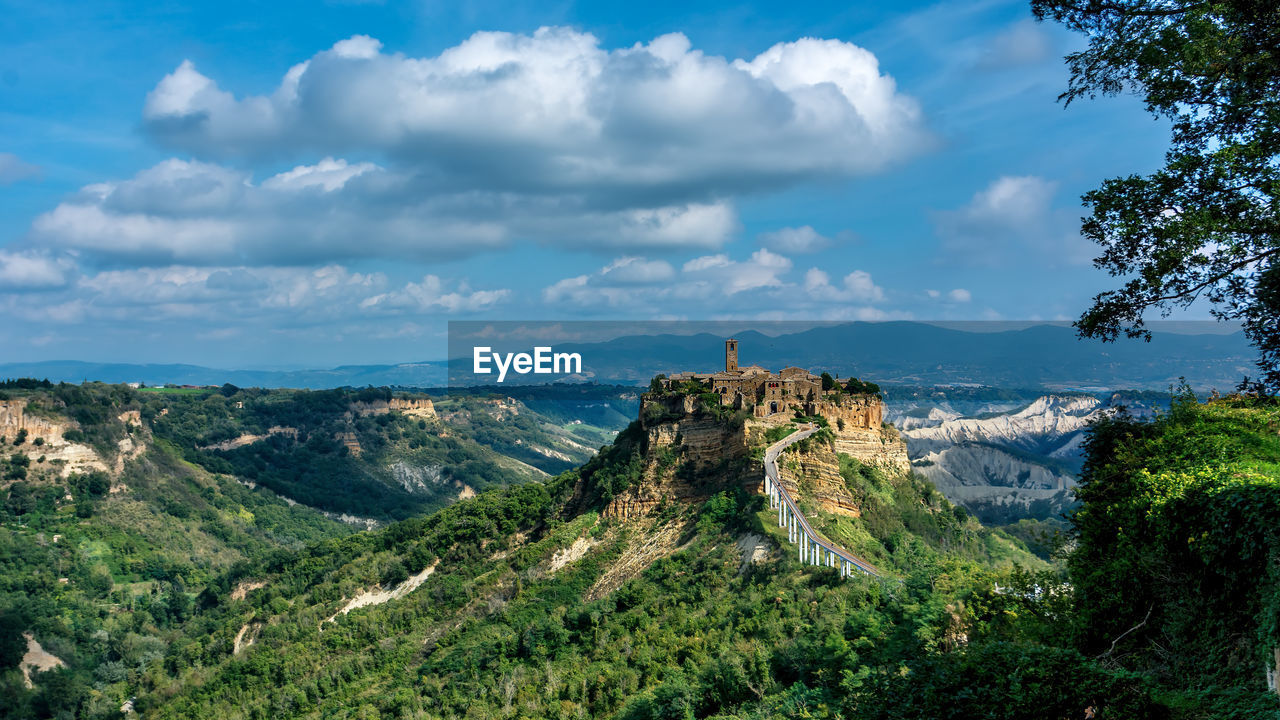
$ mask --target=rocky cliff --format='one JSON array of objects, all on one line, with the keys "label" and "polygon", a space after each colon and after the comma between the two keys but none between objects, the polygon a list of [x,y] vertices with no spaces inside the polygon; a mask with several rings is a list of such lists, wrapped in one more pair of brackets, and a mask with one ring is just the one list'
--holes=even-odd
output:
[{"label": "rocky cliff", "polygon": [[639,482],[613,498],[602,511],[605,517],[624,519],[642,517],[666,501],[698,502],[733,486],[754,487],[763,468],[759,462],[751,460],[747,423],[706,410],[694,396],[670,396],[663,398],[643,397],[641,405],[641,462]]},{"label": "rocky cliff", "polygon": [[824,401],[817,404],[817,413],[827,419],[834,437],[834,453],[848,455],[864,463],[876,466],[892,472],[908,473],[910,466],[906,446],[893,426],[884,423],[885,404],[879,397],[872,395],[841,395],[838,401]]},{"label": "rocky cliff", "polygon": [[[27,410],[27,401],[23,399],[0,400],[0,439],[0,457],[18,454],[28,455],[34,460],[33,471],[47,470],[64,479],[72,474],[97,470],[118,472],[123,460],[140,453],[140,444],[127,437],[120,441],[119,453],[112,463],[86,444],[67,440],[63,435],[79,428],[75,422],[66,418],[33,414]],[[122,415],[118,420],[127,426],[136,426],[136,412],[133,416]],[[27,436],[20,447],[12,444],[23,430]]]},{"label": "rocky cliff", "polygon": [[1083,455],[1082,444],[1087,426],[1122,406],[1139,417],[1150,415],[1155,408],[1118,393],[1105,400],[1090,395],[1056,395],[1028,396],[1028,402],[1009,404],[990,403],[961,412],[952,407],[928,407],[918,400],[894,408],[894,422],[902,426],[915,470],[929,479],[950,501],[962,504],[986,523],[999,524],[1023,518],[1055,518],[1074,502],[1072,491]]},{"label": "rocky cliff", "polygon": [[389,400],[377,400],[369,402],[352,402],[349,411],[353,416],[383,415],[393,411],[401,413],[405,415],[433,419],[437,417],[434,404],[430,398],[423,396],[412,397],[394,397]]},{"label": "rocky cliff", "polygon": [[[754,493],[762,483],[763,469],[757,450],[767,444],[769,431],[792,424],[794,418],[780,414],[760,420],[716,406],[707,407],[697,395],[659,394],[642,396],[640,427],[642,432],[640,481],[615,496],[604,508],[604,516],[624,519],[644,515],[665,501],[697,502],[729,488],[742,487]],[[823,439],[788,452],[781,469],[782,480],[801,497],[811,498],[829,511],[856,516],[860,511],[840,475],[838,457],[841,453],[896,474],[910,471],[906,447],[892,426],[883,424],[884,405],[878,397],[867,395],[843,395],[837,400],[818,402],[817,412],[828,421],[830,432]]]},{"label": "rocky cliff", "polygon": [[819,444],[802,447],[794,447],[785,453],[779,465],[779,477],[792,497],[805,499],[815,503],[825,511],[856,517],[861,516],[861,506],[849,492],[846,483],[840,474],[838,457],[832,444]]}]

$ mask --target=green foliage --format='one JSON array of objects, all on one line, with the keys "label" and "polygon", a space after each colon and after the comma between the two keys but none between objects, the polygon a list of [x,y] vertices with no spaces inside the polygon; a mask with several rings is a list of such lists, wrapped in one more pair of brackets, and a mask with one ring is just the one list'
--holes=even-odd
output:
[{"label": "green foliage", "polygon": [[42,380],[37,380],[33,378],[17,378],[0,381],[0,389],[8,390],[12,389],[23,390],[27,390],[46,389],[54,386],[47,378]]},{"label": "green foliage", "polygon": [[1101,3],[1088,0],[1032,0],[1036,17],[1056,20],[1087,37],[1089,47],[1066,56],[1071,82],[1062,97],[1067,101],[1131,92],[1142,97],[1150,113],[1171,120],[1171,144],[1164,167],[1146,176],[1134,175],[1110,179],[1083,197],[1093,213],[1083,223],[1082,234],[1102,246],[1096,265],[1128,280],[1121,288],[1100,293],[1076,324],[1082,335],[1113,340],[1123,331],[1131,337],[1149,336],[1142,321],[1150,310],[1187,306],[1206,298],[1219,318],[1243,320],[1246,333],[1261,350],[1259,363],[1266,386],[1280,388],[1280,232],[1276,211],[1280,198],[1280,16],[1270,2],[1216,2],[1170,3],[1159,0],[1129,0]]},{"label": "green foliage", "polygon": [[638,485],[643,476],[644,455],[647,451],[647,436],[641,421],[635,421],[619,434],[613,444],[605,447],[581,468],[580,474],[589,493],[604,504],[628,488]]},{"label": "green foliage", "polygon": [[21,605],[0,606],[0,671],[16,668],[21,661],[27,649],[27,642],[23,634],[27,631],[30,620],[27,612],[23,610]]},{"label": "green foliage", "polygon": [[845,391],[851,394],[858,394],[879,395],[881,391],[880,386],[875,383],[862,381],[857,378],[852,378],[845,384]]},{"label": "green foliage", "polygon": [[764,445],[770,446],[780,441],[794,433],[798,430],[797,426],[790,424],[780,425],[770,427],[764,434]]},{"label": "green foliage", "polygon": [[381,584],[385,587],[390,587],[398,584],[408,579],[409,574],[403,562],[396,560],[391,563],[384,572],[381,578]]},{"label": "green foliage", "polygon": [[1068,561],[1079,592],[1083,650],[1119,659],[1126,667],[1150,673],[1169,682],[1188,682],[1194,687],[1261,687],[1260,665],[1274,663],[1273,648],[1280,647],[1279,605],[1280,579],[1275,569],[1280,561],[1280,409],[1274,402],[1234,398],[1202,404],[1185,395],[1175,401],[1170,413],[1148,424],[1123,417],[1102,420],[1093,427],[1087,441],[1088,456],[1078,494],[1084,504],[1072,517],[1079,545]]},{"label": "green foliage", "polygon": [[869,718],[982,718],[1016,720],[1035,717],[1056,718],[1106,718],[1136,720],[1170,717],[1168,707],[1156,699],[1149,682],[1134,674],[1110,670],[1090,661],[1074,651],[1027,643],[985,642],[966,647],[957,653],[927,654],[907,662],[907,672],[878,676],[874,684],[875,691],[867,694],[857,716]]}]

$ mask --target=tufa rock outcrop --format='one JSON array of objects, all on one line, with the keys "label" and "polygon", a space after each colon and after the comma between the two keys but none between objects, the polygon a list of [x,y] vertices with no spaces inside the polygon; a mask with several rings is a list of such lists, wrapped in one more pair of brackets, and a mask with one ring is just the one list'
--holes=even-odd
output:
[{"label": "tufa rock outcrop", "polygon": [[354,416],[383,415],[393,411],[409,416],[433,419],[437,417],[434,404],[430,398],[423,396],[414,397],[394,397],[389,400],[376,400],[368,402],[355,402],[350,404],[349,413]]},{"label": "tufa rock outcrop", "polygon": [[[642,395],[639,425],[628,432],[640,432],[639,478],[609,500],[602,515],[625,520],[645,515],[666,501],[698,502],[724,490],[740,486],[750,492],[759,492],[764,471],[756,449],[768,444],[766,436],[771,429],[792,424],[793,416],[781,414],[759,419],[699,395],[662,392]],[[897,475],[911,471],[905,444],[893,427],[883,423],[884,403],[875,395],[832,394],[826,399],[813,405],[813,409],[829,423],[828,431],[789,449],[780,468],[782,481],[796,496],[812,500],[829,512],[858,516],[861,510],[840,475],[838,455],[844,454]]]},{"label": "tufa rock outcrop", "polygon": [[[94,471],[110,472],[114,470],[97,451],[83,443],[68,441],[64,436],[68,431],[80,429],[74,421],[59,417],[54,418],[29,413],[26,399],[0,400],[0,437],[5,439],[0,449],[5,454],[16,453],[35,454],[43,458],[48,467],[56,469],[59,476],[65,478],[72,474]],[[127,447],[122,446],[115,462],[117,475],[123,458],[137,456],[143,446],[134,444],[131,439]],[[28,441],[21,447],[13,447],[12,442],[23,429],[27,434]],[[133,417],[126,413],[118,419],[128,426]],[[36,444],[38,438],[41,443],[37,451]]]},{"label": "tufa rock outcrop", "polygon": [[676,395],[656,396],[646,394],[642,396],[639,427],[641,432],[639,481],[618,494],[606,506],[602,514],[606,517],[626,519],[644,516],[660,504],[671,501],[696,502],[704,500],[718,492],[736,486],[751,488],[757,484],[762,467],[758,461],[751,461],[746,423],[728,421],[704,407],[697,397]]}]

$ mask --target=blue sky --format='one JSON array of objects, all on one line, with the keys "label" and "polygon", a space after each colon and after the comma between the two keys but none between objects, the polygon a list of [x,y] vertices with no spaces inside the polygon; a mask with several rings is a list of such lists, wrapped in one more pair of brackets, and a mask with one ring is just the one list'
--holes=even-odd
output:
[{"label": "blue sky", "polygon": [[448,319],[1073,319],[1108,282],[1078,234],[1079,196],[1109,176],[1152,170],[1161,164],[1168,131],[1132,98],[1106,98],[1065,108],[1055,100],[1067,83],[1061,57],[1082,41],[1055,26],[1035,24],[1025,2],[727,4],[386,3],[9,3],[0,8],[0,315],[0,362],[63,359],[276,367],[395,362],[440,358]]}]

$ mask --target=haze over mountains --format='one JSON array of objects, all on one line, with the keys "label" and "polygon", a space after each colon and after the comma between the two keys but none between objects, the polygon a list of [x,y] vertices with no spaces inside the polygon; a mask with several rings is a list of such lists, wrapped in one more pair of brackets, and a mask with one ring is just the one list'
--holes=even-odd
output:
[{"label": "haze over mountains", "polygon": [[[970,383],[1004,387],[1107,390],[1116,388],[1167,389],[1182,377],[1199,390],[1234,388],[1243,376],[1254,374],[1254,352],[1240,332],[1225,334],[1156,331],[1152,343],[1126,339],[1110,344],[1079,340],[1070,326],[1044,324],[998,331],[984,325],[969,330],[915,322],[855,322],[771,335],[751,330],[732,333],[740,340],[742,362],[778,369],[790,365],[847,376],[851,374],[885,384],[947,384]],[[449,365],[440,360],[386,365],[350,365],[327,369],[281,370],[235,370],[176,364],[168,365],[58,361],[0,364],[0,376],[48,378],[53,381],[143,382],[150,384],[233,384],[241,386],[317,388],[364,386],[440,387],[451,378],[458,384],[478,384],[467,377],[471,360],[455,350]],[[722,366],[722,335],[704,333],[688,335],[626,335],[602,342],[554,343],[556,350],[583,354],[583,379],[602,383],[643,384],[656,374],[684,370],[712,371]],[[544,382],[548,376],[528,375],[522,379]],[[507,385],[523,381],[520,376],[508,376]]]}]

